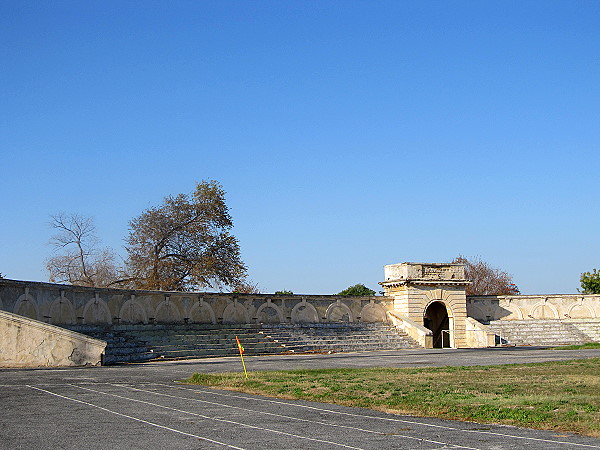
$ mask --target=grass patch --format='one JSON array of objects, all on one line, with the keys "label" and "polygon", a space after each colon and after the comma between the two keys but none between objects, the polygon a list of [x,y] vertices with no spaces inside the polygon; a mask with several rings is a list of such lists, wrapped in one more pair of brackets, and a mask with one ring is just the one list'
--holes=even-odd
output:
[{"label": "grass patch", "polygon": [[251,372],[247,381],[242,373],[205,374],[196,373],[182,382],[280,398],[309,400],[355,407],[364,407],[394,413],[491,423],[498,423],[542,429],[551,429],[600,437],[600,358],[592,359],[517,365],[402,369],[390,368],[352,369],[325,369]]},{"label": "grass patch", "polygon": [[600,342],[596,343],[588,343],[579,345],[561,346],[556,347],[552,347],[551,350],[571,350],[592,349],[600,349]]}]

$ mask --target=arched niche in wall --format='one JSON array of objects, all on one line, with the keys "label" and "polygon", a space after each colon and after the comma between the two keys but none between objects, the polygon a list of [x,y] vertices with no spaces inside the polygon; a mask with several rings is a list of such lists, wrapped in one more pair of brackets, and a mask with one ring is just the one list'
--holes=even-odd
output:
[{"label": "arched niche in wall", "polygon": [[34,298],[28,292],[20,296],[15,303],[13,312],[16,314],[38,320],[41,320],[39,313],[39,309],[36,303]]},{"label": "arched niche in wall", "polygon": [[110,311],[106,302],[97,296],[96,297],[88,301],[85,306],[83,310],[83,316],[85,324],[111,324],[112,320]]},{"label": "arched niche in wall", "polygon": [[179,309],[175,303],[170,301],[170,298],[167,296],[156,308],[155,316],[156,322],[161,323],[177,323],[182,321],[181,313]]},{"label": "arched niche in wall", "polygon": [[64,293],[61,293],[61,296],[56,298],[51,304],[48,312],[48,316],[50,316],[50,323],[55,324],[62,324],[67,325],[74,324],[76,320],[75,312],[71,301],[64,296]]},{"label": "arched niche in wall", "polygon": [[191,322],[196,323],[215,324],[217,323],[215,313],[210,304],[201,299],[199,301],[193,304],[189,311],[189,318]]},{"label": "arched niche in wall", "polygon": [[595,314],[591,308],[584,304],[582,300],[581,300],[576,303],[570,306],[567,312],[567,317],[575,319],[595,318]]},{"label": "arched niche in wall", "polygon": [[124,302],[119,312],[119,315],[121,322],[128,323],[137,324],[141,323],[146,324],[148,323],[148,319],[146,311],[142,304],[132,294],[131,298]]},{"label": "arched niche in wall", "polygon": [[387,319],[386,311],[381,305],[374,302],[373,300],[362,308],[360,321],[364,322],[385,322]]},{"label": "arched niche in wall", "polygon": [[240,303],[236,300],[229,303],[223,312],[223,323],[227,324],[240,323],[250,323],[250,319],[249,314],[247,308]]},{"label": "arched niche in wall", "polygon": [[268,301],[259,306],[256,313],[257,323],[283,323],[284,319],[283,312],[276,304],[272,303],[271,299],[268,299]]},{"label": "arched niche in wall", "polygon": [[546,301],[538,303],[532,307],[530,314],[531,318],[536,319],[559,319],[560,317],[558,311],[555,306],[550,303]]},{"label": "arched niche in wall", "polygon": [[336,302],[329,305],[326,311],[326,318],[328,322],[353,322],[354,318],[350,309],[347,305],[340,300],[337,300]]},{"label": "arched niche in wall", "polygon": [[316,323],[320,322],[318,313],[316,309],[312,304],[309,303],[308,304],[304,298],[302,301],[294,306],[291,312],[291,319],[292,323]]},{"label": "arched niche in wall", "polygon": [[[503,303],[499,306],[498,311],[502,311],[502,315],[499,317],[495,317],[496,319],[507,320],[522,320],[526,317],[523,312],[519,306],[510,299],[505,303]],[[505,313],[508,312],[508,314]]]}]

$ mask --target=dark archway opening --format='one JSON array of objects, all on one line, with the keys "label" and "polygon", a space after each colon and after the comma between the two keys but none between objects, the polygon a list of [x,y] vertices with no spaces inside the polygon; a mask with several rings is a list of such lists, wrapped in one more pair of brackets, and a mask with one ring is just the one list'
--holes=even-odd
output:
[{"label": "dark archway opening", "polygon": [[433,348],[450,348],[449,318],[446,306],[441,302],[437,301],[430,304],[425,312],[424,319],[424,326],[433,332]]}]

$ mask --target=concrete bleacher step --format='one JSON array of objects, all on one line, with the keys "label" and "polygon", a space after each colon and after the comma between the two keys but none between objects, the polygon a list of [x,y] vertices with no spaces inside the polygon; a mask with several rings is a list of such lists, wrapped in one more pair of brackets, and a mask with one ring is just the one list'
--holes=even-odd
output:
[{"label": "concrete bleacher step", "polygon": [[387,350],[418,347],[418,345],[404,333],[386,324],[356,323],[321,323],[319,324],[275,324],[263,326],[263,332],[285,344],[289,350],[309,352],[334,352],[372,350]]},{"label": "concrete bleacher step", "polygon": [[315,323],[313,324],[252,324],[218,325],[202,324],[118,325],[106,326],[80,325],[69,327],[74,330],[107,341],[105,363],[135,362],[156,359],[178,359],[201,358],[238,355],[238,350],[235,338],[238,336],[244,347],[246,356],[270,354],[322,352],[327,353],[353,351],[389,350],[418,347],[416,343],[405,334],[386,324],[356,323]]},{"label": "concrete bleacher step", "polygon": [[110,364],[126,362],[142,362],[151,360],[157,358],[157,354],[154,353],[152,349],[143,342],[121,331],[113,330],[112,327],[88,325],[74,325],[69,327],[70,329],[107,342],[105,353],[103,360],[103,364]]},{"label": "concrete bleacher step", "polygon": [[600,319],[535,319],[530,320],[490,321],[489,330],[497,335],[497,343],[522,346],[549,346],[574,345],[600,341]]}]

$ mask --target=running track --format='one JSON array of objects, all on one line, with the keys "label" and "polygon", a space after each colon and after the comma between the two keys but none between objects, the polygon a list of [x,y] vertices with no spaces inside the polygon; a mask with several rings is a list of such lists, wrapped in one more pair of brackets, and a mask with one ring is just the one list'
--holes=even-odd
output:
[{"label": "running track", "polygon": [[[600,439],[553,432],[543,432],[519,428],[398,416],[367,410],[315,403],[273,399],[179,384],[174,382],[193,373],[238,370],[236,358],[220,358],[214,360],[81,369],[0,370],[0,449],[87,448],[105,449],[128,448],[216,449],[221,448],[252,449],[429,449],[453,448],[462,449],[600,449]],[[255,370],[272,367],[332,367],[365,366],[367,359],[373,366],[440,365],[457,359],[457,351],[414,351],[384,352],[310,356],[248,358],[249,368]],[[492,349],[463,353],[462,362],[478,363],[478,359],[494,358],[500,363],[506,358],[541,360],[566,357],[544,350],[498,352]],[[595,356],[591,353],[572,357]]]}]

